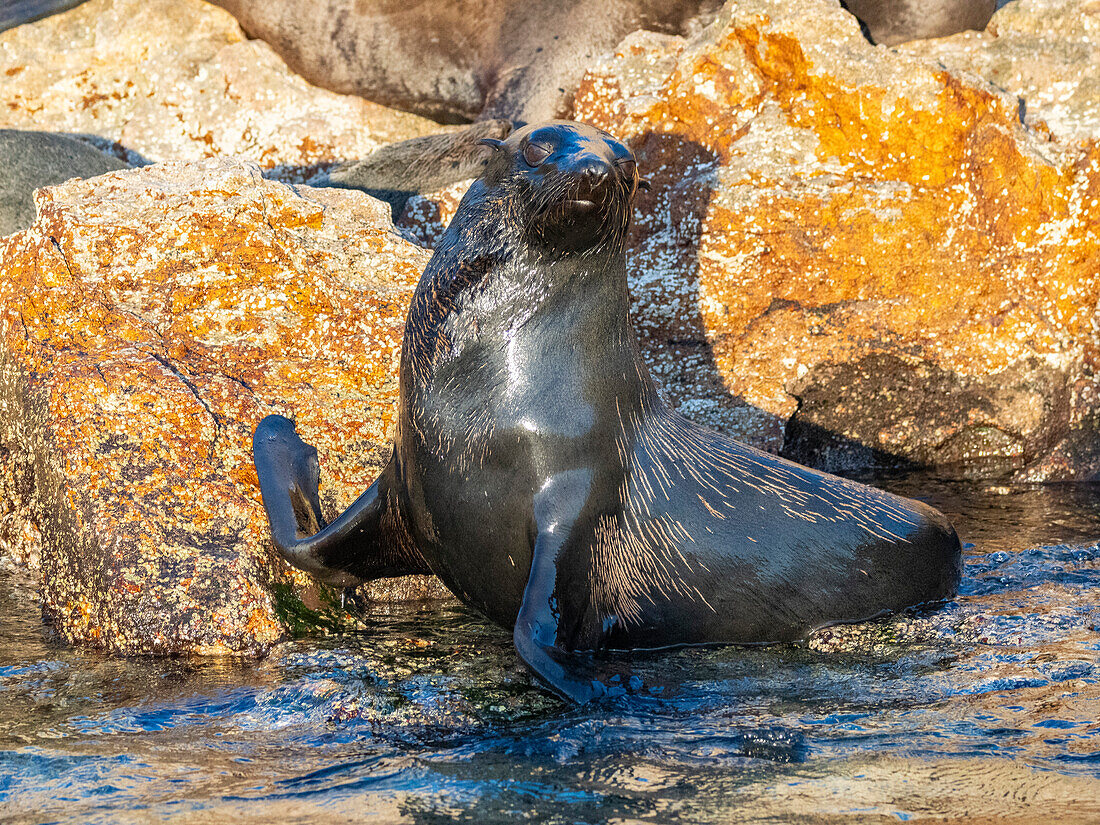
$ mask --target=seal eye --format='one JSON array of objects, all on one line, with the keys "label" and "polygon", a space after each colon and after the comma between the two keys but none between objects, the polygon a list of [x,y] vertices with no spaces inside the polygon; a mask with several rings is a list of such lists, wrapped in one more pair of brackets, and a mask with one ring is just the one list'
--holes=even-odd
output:
[{"label": "seal eye", "polygon": [[526,163],[532,167],[536,167],[549,157],[551,153],[550,148],[540,144],[530,143],[523,149],[523,156]]},{"label": "seal eye", "polygon": [[620,168],[627,177],[633,177],[635,174],[637,169],[637,165],[635,161],[631,159],[624,159],[617,162],[618,167]]}]

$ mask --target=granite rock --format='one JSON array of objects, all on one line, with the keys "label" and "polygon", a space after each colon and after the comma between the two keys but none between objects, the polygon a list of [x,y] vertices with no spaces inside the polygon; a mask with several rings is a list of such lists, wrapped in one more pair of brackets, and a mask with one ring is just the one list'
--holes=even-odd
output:
[{"label": "granite rock", "polygon": [[[964,475],[1020,474],[1032,478],[1085,478],[1097,469],[1069,444],[1089,441],[1086,408],[1097,343],[1095,312],[1100,290],[1100,150],[1095,142],[1067,143],[1021,124],[1018,98],[970,74],[949,72],[937,62],[867,43],[853,18],[827,0],[744,0],[727,4],[714,24],[692,39],[639,32],[624,40],[614,57],[589,72],[576,96],[576,116],[629,141],[654,192],[640,197],[628,263],[635,322],[655,371],[680,408],[753,443],[829,469],[856,472],[888,466],[932,465]],[[1069,455],[1047,462],[1060,443]]]},{"label": "granite rock", "polygon": [[[397,389],[400,342],[407,303],[428,255],[393,233],[387,206],[359,192],[297,188],[262,178],[259,167],[232,158],[160,164],[38,190],[35,225],[0,241],[0,258],[6,277],[0,285],[0,448],[5,460],[0,485],[0,549],[20,551],[22,564],[41,552],[45,617],[67,639],[126,653],[259,652],[286,633],[286,624],[302,613],[306,581],[273,555],[251,458],[251,431],[262,415],[275,412],[294,417],[302,434],[320,449],[324,514],[333,518],[369,484],[388,455]],[[431,596],[443,592],[433,578],[384,582],[365,596]]]},{"label": "granite rock", "polygon": [[1061,140],[1068,142],[1100,138],[1100,3],[1095,0],[1015,0],[999,8],[986,31],[965,33],[929,41],[904,44],[900,49],[903,53],[937,60],[954,73],[966,72],[980,76],[1021,99],[1026,123],[1041,131],[1048,131]]},{"label": "granite rock", "polygon": [[108,146],[131,165],[171,159],[188,160],[232,154],[247,156],[286,180],[301,181],[336,160],[360,159],[383,144],[439,131],[440,127],[431,121],[356,98],[318,89],[291,72],[265,42],[247,39],[230,14],[200,0],[91,0],[69,11],[0,33],[0,127],[68,133]]}]

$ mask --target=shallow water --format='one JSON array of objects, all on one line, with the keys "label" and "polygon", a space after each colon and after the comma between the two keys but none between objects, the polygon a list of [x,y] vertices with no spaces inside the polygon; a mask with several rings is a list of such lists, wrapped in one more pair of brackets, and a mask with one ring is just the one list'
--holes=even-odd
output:
[{"label": "shallow water", "polygon": [[118,659],[68,648],[47,640],[27,581],[12,573],[0,575],[0,819],[7,822],[536,822],[540,823],[917,821],[1100,822],[1100,486],[1015,487],[943,482],[916,476],[882,485],[929,501],[951,515],[968,546],[960,598],[938,611],[825,632],[807,645],[677,651],[636,657],[632,667],[648,680],[669,686],[664,699],[627,698],[577,710],[533,685],[511,651],[510,636],[453,602],[374,609],[363,632],[284,643],[263,661]]}]

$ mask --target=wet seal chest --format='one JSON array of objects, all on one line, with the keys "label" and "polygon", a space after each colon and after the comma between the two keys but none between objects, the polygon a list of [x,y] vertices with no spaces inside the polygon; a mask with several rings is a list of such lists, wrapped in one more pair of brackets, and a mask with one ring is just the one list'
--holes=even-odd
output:
[{"label": "wet seal chest", "polygon": [[381,576],[431,570],[465,601],[512,631],[517,652],[544,684],[579,702],[625,689],[600,650],[793,640],[825,625],[862,620],[952,594],[960,574],[960,542],[945,517],[925,505],[786,462],[687,421],[663,404],[645,366],[630,321],[623,245],[639,180],[634,154],[607,134],[582,124],[558,121],[519,129],[503,141],[487,140],[493,154],[482,177],[471,187],[425,271],[410,305],[402,354],[401,391],[393,459],[372,486],[340,517],[320,530],[315,451],[299,440],[289,419],[269,416],[254,436],[257,471],[276,546],[290,562],[333,584],[346,585]]}]

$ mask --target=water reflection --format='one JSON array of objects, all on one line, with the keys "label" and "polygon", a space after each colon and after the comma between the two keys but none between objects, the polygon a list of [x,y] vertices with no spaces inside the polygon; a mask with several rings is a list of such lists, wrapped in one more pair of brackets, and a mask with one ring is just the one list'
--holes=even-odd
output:
[{"label": "water reflection", "polygon": [[793,819],[891,821],[934,816],[1094,821],[1100,816],[1100,611],[1100,489],[1090,486],[1000,488],[922,478],[886,481],[894,491],[921,496],[952,515],[969,547],[961,596],[938,611],[825,632],[807,644],[756,649],[721,648],[636,656],[633,665],[647,679],[671,686],[662,699],[624,699],[577,710],[534,687],[512,652],[509,636],[455,604],[387,608],[371,614],[368,630],[353,636],[300,640],[282,645],[263,661],[117,659],[55,645],[43,633],[30,586],[16,574],[0,575],[0,809],[11,822],[275,821],[442,822],[788,822]]}]

